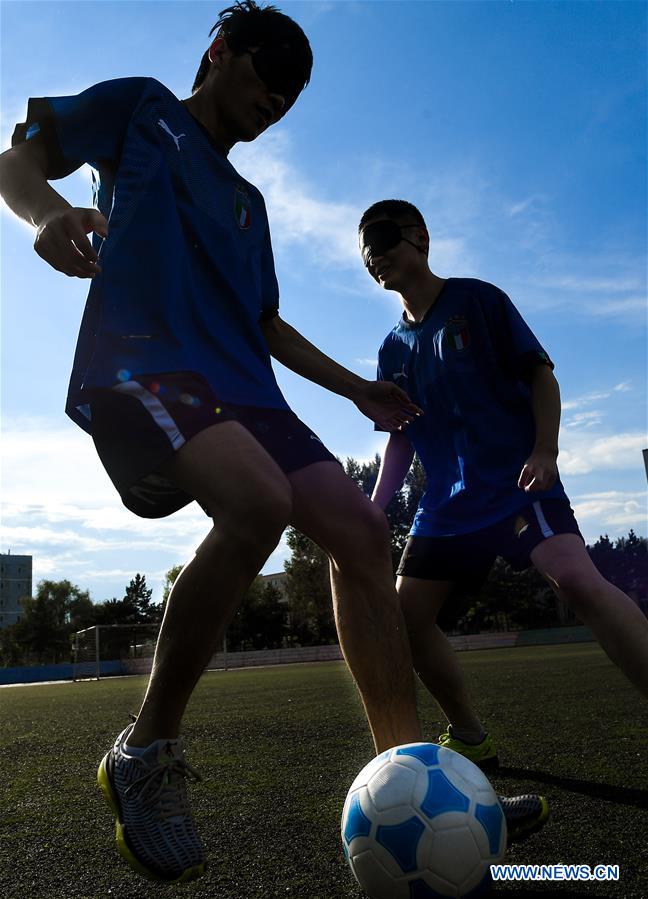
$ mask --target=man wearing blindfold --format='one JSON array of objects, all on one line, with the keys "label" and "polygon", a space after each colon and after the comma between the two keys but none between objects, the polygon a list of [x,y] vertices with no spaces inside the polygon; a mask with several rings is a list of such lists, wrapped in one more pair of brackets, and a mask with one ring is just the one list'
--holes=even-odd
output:
[{"label": "man wearing blindfold", "polygon": [[630,598],[602,577],[591,561],[557,471],[560,396],[551,361],[506,294],[490,284],[474,279],[437,277],[428,265],[429,237],[421,211],[403,200],[377,202],[364,213],[359,226],[360,249],[367,271],[382,288],[398,293],[404,309],[402,318],[386,338],[379,351],[378,376],[401,386],[426,413],[405,426],[391,429],[372,499],[384,510],[402,484],[416,451],[427,474],[427,489],[420,502],[397,573],[397,588],[406,618],[416,671],[440,704],[450,725],[439,741],[485,768],[497,766],[497,751],[474,711],[455,653],[435,621],[444,602],[457,586],[479,589],[497,555],[504,557],[516,571],[535,565],[554,590],[592,631],[610,658],[643,693],[648,695],[648,622]]},{"label": "man wearing blindfold", "polygon": [[[91,279],[68,395],[67,412],[91,437],[125,505],[141,517],[162,518],[196,499],[213,520],[213,528],[176,581],[166,607],[147,693],[138,718],[118,736],[99,769],[99,783],[116,813],[119,850],[137,871],[164,881],[190,880],[204,872],[206,858],[187,803],[185,778],[190,773],[178,735],[184,709],[198,679],[221,640],[230,619],[288,524],[310,537],[329,553],[336,618],[341,644],[362,696],[378,751],[420,739],[408,642],[392,579],[388,529],[383,513],[349,480],[333,456],[289,408],[274,378],[269,356],[324,387],[352,400],[363,413],[388,430],[410,421],[418,411],[400,387],[361,379],[326,357],[279,317],[277,286],[264,199],[229,163],[227,153],[237,141],[251,141],[284,116],[309,81],[313,55],[301,27],[272,7],[262,8],[250,0],[222,11],[189,98],[181,102],[154,78],[127,78],[97,84],[79,95],[32,100],[0,167],[0,188],[10,208],[37,228],[35,250],[47,263],[70,276]],[[75,172],[84,162],[92,164],[96,209],[72,208],[47,182]]]}]

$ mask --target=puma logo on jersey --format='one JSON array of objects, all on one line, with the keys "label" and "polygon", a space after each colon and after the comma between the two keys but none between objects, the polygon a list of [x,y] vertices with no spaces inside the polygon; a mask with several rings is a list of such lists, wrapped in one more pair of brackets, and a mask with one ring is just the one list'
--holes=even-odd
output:
[{"label": "puma logo on jersey", "polygon": [[167,133],[174,141],[176,145],[177,150],[180,151],[180,147],[179,142],[181,138],[186,136],[185,133],[175,135],[168,126],[166,122],[161,118],[160,118],[157,123],[159,127]]}]

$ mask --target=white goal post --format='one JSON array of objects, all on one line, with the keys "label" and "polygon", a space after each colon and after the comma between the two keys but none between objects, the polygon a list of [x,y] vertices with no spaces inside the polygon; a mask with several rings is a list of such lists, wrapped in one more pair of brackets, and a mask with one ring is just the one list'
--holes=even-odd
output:
[{"label": "white goal post", "polygon": [[[97,680],[105,676],[137,674],[146,674],[150,672],[158,636],[160,624],[129,624],[97,625],[75,632],[72,677],[74,681],[85,680]],[[227,671],[228,663],[227,639],[225,635],[220,652],[221,664]]]},{"label": "white goal post", "polygon": [[115,624],[113,625],[96,625],[76,632],[74,641],[73,680],[99,679],[103,675],[127,673],[127,663],[137,659],[152,659],[155,649],[160,624]]}]

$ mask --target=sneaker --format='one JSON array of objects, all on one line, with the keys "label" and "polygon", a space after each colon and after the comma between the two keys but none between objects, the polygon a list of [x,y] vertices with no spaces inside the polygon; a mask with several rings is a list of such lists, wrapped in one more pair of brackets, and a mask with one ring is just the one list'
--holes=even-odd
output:
[{"label": "sneaker", "polygon": [[492,770],[499,766],[499,760],[495,746],[489,734],[486,734],[481,742],[477,744],[468,744],[453,735],[452,726],[448,725],[448,731],[440,735],[438,739],[439,745],[454,751],[467,758],[484,771]]},{"label": "sneaker", "polygon": [[549,808],[547,800],[543,797],[535,794],[525,794],[520,796],[510,797],[497,796],[506,820],[508,837],[508,845],[521,839],[543,827],[549,817]]},{"label": "sneaker", "polygon": [[116,838],[120,853],[134,869],[150,879],[175,882],[190,881],[202,875],[206,868],[204,849],[196,830],[187,799],[185,778],[190,775],[196,781],[202,779],[185,761],[181,740],[158,740],[151,744],[141,756],[127,755],[123,748],[134,725],[130,724],[117,738],[113,747],[103,759],[99,767],[97,778],[102,791],[116,816]]}]

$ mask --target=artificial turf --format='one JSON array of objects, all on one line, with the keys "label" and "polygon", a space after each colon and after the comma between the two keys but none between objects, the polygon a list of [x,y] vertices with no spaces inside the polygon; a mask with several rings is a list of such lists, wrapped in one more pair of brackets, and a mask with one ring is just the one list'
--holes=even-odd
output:
[{"label": "artificial turf", "polygon": [[[139,677],[70,684],[15,687],[0,690],[0,896],[4,899],[199,897],[206,899],[359,899],[363,896],[343,860],[338,823],[346,792],[357,772],[374,754],[359,698],[344,664],[332,662],[205,674],[194,694],[183,725],[189,761],[205,778],[190,789],[191,802],[209,854],[209,871],[201,880],[182,886],[149,883],[130,871],[115,849],[113,818],[94,781],[97,764],[142,697],[146,679]],[[498,884],[492,895],[531,897],[566,895],[610,896],[644,899],[648,896],[648,716],[645,703],[594,644],[470,652],[460,656],[481,715],[497,741],[502,767],[491,779],[499,793],[542,792],[550,801],[551,819],[544,829],[508,851],[511,864],[620,864],[620,882]],[[444,727],[442,716],[427,694],[421,690],[420,709],[426,737],[432,741]]]}]

